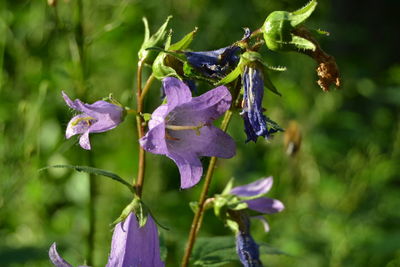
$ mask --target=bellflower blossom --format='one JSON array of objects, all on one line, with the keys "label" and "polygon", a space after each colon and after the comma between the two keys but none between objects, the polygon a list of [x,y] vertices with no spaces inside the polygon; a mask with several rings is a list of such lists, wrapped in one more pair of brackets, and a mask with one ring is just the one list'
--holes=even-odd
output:
[{"label": "bellflower blossom", "polygon": [[92,104],[87,104],[77,99],[73,101],[63,92],[62,93],[63,97],[67,105],[71,108],[82,113],[73,117],[69,122],[66,131],[66,138],[69,139],[72,135],[80,134],[79,143],[81,147],[87,150],[92,149],[89,141],[89,133],[98,133],[108,131],[116,127],[122,122],[124,114],[124,109],[120,106],[104,101],[98,101]]},{"label": "bellflower blossom", "polygon": [[[109,258],[106,267],[120,267],[131,266],[154,267],[163,267],[165,266],[160,257],[160,253],[158,233],[156,225],[150,214],[148,217],[146,223],[143,227],[139,227],[139,224],[134,214],[130,213],[124,221],[117,224],[114,230]],[[49,251],[49,257],[54,266],[59,267],[72,267],[72,265],[65,261],[57,252],[55,243],[54,242]],[[79,267],[89,267],[80,265]]]},{"label": "bellflower blossom", "polygon": [[173,160],[177,165],[179,169],[181,178],[181,188],[188,188],[196,185],[199,181],[203,172],[203,168],[199,158],[201,156],[228,158],[234,157],[236,150],[235,141],[228,135],[220,129],[212,125],[212,121],[220,116],[227,111],[230,105],[232,97],[228,89],[224,86],[220,86],[209,91],[197,97],[192,97],[190,89],[182,82],[178,79],[169,77],[163,80],[163,84],[166,94],[167,104],[163,104],[154,111],[149,122],[149,130],[145,136],[140,139],[140,145],[147,151],[152,153],[165,155]]},{"label": "bellflower blossom", "polygon": [[159,237],[156,224],[149,213],[146,223],[143,227],[140,227],[134,213],[131,212],[125,220],[125,221],[118,223],[115,228],[112,239],[111,250],[106,267],[119,267],[132,266],[155,267],[161,267],[165,266],[160,257]]},{"label": "bellflower blossom", "polygon": [[282,202],[278,200],[260,196],[270,191],[272,187],[273,183],[273,177],[266,177],[268,178],[263,178],[249,184],[235,187],[231,189],[230,193],[239,197],[248,198],[253,198],[251,199],[244,199],[243,202],[247,203],[248,209],[264,214],[271,214],[280,212],[285,208]]},{"label": "bellflower blossom", "polygon": [[189,64],[197,71],[203,75],[208,78],[215,79],[220,79],[224,77],[236,66],[240,59],[238,54],[241,49],[239,46],[233,45],[226,47],[211,51],[191,52],[185,52],[186,57]]},{"label": "bellflower blossom", "polygon": [[[242,200],[248,205],[248,209],[264,214],[271,214],[279,212],[284,209],[283,203],[278,200],[260,196],[266,194],[272,187],[273,181],[272,177],[260,179],[252,183],[242,186],[235,187],[231,189],[230,193],[244,199]],[[256,267],[263,266],[259,258],[259,247],[250,234],[250,221],[248,215],[242,211],[238,211],[240,215],[239,231],[236,236],[236,249],[241,262],[246,267]],[[263,216],[256,216],[252,218],[260,219],[263,222],[265,231],[269,230],[268,224]]]},{"label": "bellflower blossom", "polygon": [[256,142],[258,137],[261,136],[268,138],[272,134],[279,130],[273,127],[268,130],[268,119],[263,113],[262,103],[264,92],[264,87],[263,74],[261,69],[255,68],[250,66],[246,66],[242,75],[242,82],[244,89],[243,106],[243,110],[241,114],[244,120],[245,132],[247,136],[246,142],[251,141]]}]

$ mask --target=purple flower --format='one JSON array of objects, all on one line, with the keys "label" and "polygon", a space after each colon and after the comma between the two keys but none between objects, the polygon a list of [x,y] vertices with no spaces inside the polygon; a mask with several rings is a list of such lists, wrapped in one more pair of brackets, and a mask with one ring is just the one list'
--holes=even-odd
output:
[{"label": "purple flower", "polygon": [[[117,224],[114,230],[111,246],[111,250],[106,267],[121,267],[130,266],[153,267],[163,267],[166,265],[161,261],[160,254],[159,241],[157,228],[155,222],[149,214],[146,223],[143,227],[139,227],[138,221],[133,213],[130,213],[124,221]],[[56,249],[56,243],[53,243],[49,251],[49,257],[54,266],[59,267],[72,267],[72,265],[65,261],[58,253]],[[81,267],[89,267],[87,266],[78,266]]]},{"label": "purple flower", "polygon": [[[72,265],[67,262],[58,254],[56,246],[56,243],[53,243],[50,248],[49,253],[49,257],[54,266],[59,267],[72,267]],[[88,267],[90,266],[83,265],[77,266],[79,267]]]},{"label": "purple flower", "polygon": [[130,213],[124,222],[118,223],[115,228],[112,239],[111,250],[106,267],[119,267],[132,266],[155,267],[165,266],[160,257],[160,252],[158,232],[156,224],[149,214],[146,223],[143,227],[139,227],[139,224],[134,214]]},{"label": "purple flower", "polygon": [[245,199],[243,201],[247,203],[249,209],[250,209],[263,214],[271,214],[279,212],[283,210],[284,206],[282,202],[278,200],[260,196],[267,193],[272,188],[273,180],[272,176],[267,178],[263,178],[256,181],[252,183],[246,185],[235,187],[229,192],[232,194]]},{"label": "purple flower", "polygon": [[208,78],[215,79],[220,79],[224,77],[236,66],[240,59],[238,54],[241,49],[239,46],[232,45],[234,46],[230,46],[216,50],[211,51],[191,52],[185,52],[187,59],[188,63],[198,72]]},{"label": "purple flower", "polygon": [[89,133],[95,133],[104,132],[113,129],[121,123],[123,119],[124,111],[122,107],[105,101],[98,101],[92,104],[87,104],[77,99],[73,101],[62,91],[63,98],[69,107],[82,113],[77,115],[69,121],[66,132],[66,138],[69,139],[72,135],[80,134],[79,143],[82,148],[90,150],[91,146],[89,140]]},{"label": "purple flower", "polygon": [[163,84],[165,91],[167,100],[167,104],[162,105],[154,111],[149,122],[149,130],[145,136],[139,140],[141,145],[146,151],[153,153],[165,155],[173,160],[177,165],[179,169],[181,177],[181,188],[188,188],[197,184],[201,177],[203,170],[199,157],[202,156],[229,158],[235,155],[236,146],[232,138],[220,129],[215,127],[210,123],[227,111],[231,102],[231,95],[226,87],[220,86],[205,93],[197,97],[192,97],[190,89],[182,82],[176,78],[168,77],[163,80]]},{"label": "purple flower", "polygon": [[236,237],[236,250],[238,254],[240,260],[244,267],[259,267],[263,266],[262,263],[259,258],[259,248],[258,244],[257,244],[249,233],[241,232],[239,232]]},{"label": "purple flower", "polygon": [[268,138],[272,134],[280,130],[281,130],[277,124],[269,120],[263,113],[262,103],[264,92],[264,83],[262,70],[260,69],[249,66],[246,66],[242,75],[242,83],[244,88],[243,109],[241,114],[244,120],[245,130],[247,137],[246,142],[251,141],[256,142],[258,137],[261,136]]}]

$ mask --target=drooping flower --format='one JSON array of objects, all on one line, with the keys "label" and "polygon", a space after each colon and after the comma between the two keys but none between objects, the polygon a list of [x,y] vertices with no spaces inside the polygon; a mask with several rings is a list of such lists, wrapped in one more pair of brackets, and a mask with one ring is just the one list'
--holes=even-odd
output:
[{"label": "drooping flower", "polygon": [[[269,227],[266,219],[262,216],[256,216],[250,217],[245,210],[239,210],[237,211],[231,211],[230,214],[232,220],[236,221],[238,226],[236,236],[236,247],[239,258],[244,267],[256,267],[263,266],[259,258],[259,246],[254,240],[250,233],[250,218],[260,219],[264,226],[265,231],[269,231]],[[278,200],[261,196],[266,193],[271,189],[273,182],[272,176],[267,178],[263,178],[249,184],[232,188],[230,194],[237,196],[240,199],[247,204],[247,208],[262,214],[271,214],[279,212],[284,209],[283,203]]]},{"label": "drooping flower", "polygon": [[280,212],[284,209],[284,205],[281,201],[274,199],[261,196],[267,193],[272,188],[273,180],[272,176],[271,177],[263,178],[249,184],[232,188],[230,193],[244,199],[243,202],[247,203],[248,208],[254,211],[264,214],[271,214],[275,213]]},{"label": "drooping flower", "polygon": [[185,52],[189,65],[195,69],[195,71],[208,78],[215,79],[220,79],[224,77],[234,68],[235,68],[240,58],[238,54],[241,49],[239,46],[233,45],[230,46],[211,51],[189,52]]},{"label": "drooping flower", "polygon": [[125,221],[118,223],[115,228],[112,239],[111,250],[106,267],[119,267],[132,266],[155,267],[161,267],[166,265],[161,261],[160,253],[159,240],[157,227],[150,214],[148,215],[146,223],[143,227],[140,227],[134,213],[131,212],[125,220]]},{"label": "drooping flower", "polygon": [[[50,248],[49,251],[49,257],[54,266],[59,267],[71,267],[73,266],[66,261],[58,254],[56,246],[56,243],[53,243]],[[90,266],[83,265],[77,266],[79,267],[88,267]]]},{"label": "drooping flower", "polygon": [[259,245],[255,242],[253,238],[249,232],[244,232],[240,231],[236,236],[236,250],[238,254],[240,260],[244,267],[259,267],[263,266],[262,263],[259,258]]},{"label": "drooping flower", "polygon": [[[160,256],[159,240],[157,227],[150,214],[148,215],[146,223],[143,227],[139,227],[139,224],[133,212],[131,212],[124,221],[117,224],[114,230],[111,246],[111,250],[106,267],[123,267],[130,266],[153,267],[164,267],[165,265]],[[58,253],[56,249],[56,243],[53,243],[49,251],[49,257],[54,266],[59,267],[72,267],[72,265],[65,261]],[[90,267],[88,266],[80,265],[79,267]]]},{"label": "drooping flower", "polygon": [[246,66],[242,75],[242,83],[244,88],[243,105],[243,110],[241,114],[244,120],[245,132],[247,136],[246,142],[251,141],[256,142],[258,137],[261,136],[268,138],[272,134],[276,132],[281,130],[278,125],[265,116],[263,112],[262,102],[264,94],[264,85],[263,74],[262,69],[250,66]]},{"label": "drooping flower", "polygon": [[77,99],[73,101],[63,92],[62,93],[63,97],[67,105],[71,108],[81,113],[73,117],[69,122],[66,131],[66,138],[69,139],[72,135],[80,134],[79,143],[81,147],[87,150],[92,149],[89,141],[89,133],[98,133],[108,131],[116,127],[122,122],[124,114],[124,109],[120,106],[104,101],[98,101],[92,104],[87,104]]},{"label": "drooping flower", "polygon": [[235,156],[236,148],[234,140],[228,135],[220,129],[212,125],[212,121],[219,117],[228,110],[231,102],[231,95],[228,89],[224,86],[220,86],[209,91],[197,97],[192,97],[190,89],[182,82],[178,79],[169,77],[163,80],[163,84],[166,94],[167,104],[163,104],[154,111],[149,122],[149,130],[145,136],[139,140],[141,145],[146,151],[153,153],[165,155],[173,160],[177,165],[179,169],[181,177],[181,188],[188,188],[193,186],[199,182],[203,171],[202,165],[199,159],[200,156],[214,156],[224,158],[229,158]]}]

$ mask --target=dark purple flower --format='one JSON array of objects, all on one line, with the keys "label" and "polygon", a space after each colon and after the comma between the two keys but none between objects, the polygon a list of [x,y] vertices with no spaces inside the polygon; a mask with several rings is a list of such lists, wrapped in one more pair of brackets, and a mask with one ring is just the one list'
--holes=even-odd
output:
[{"label": "dark purple flower", "polygon": [[259,258],[259,248],[258,244],[257,244],[249,233],[241,232],[239,232],[236,237],[236,249],[240,260],[244,267],[259,267],[263,266],[262,263]]},{"label": "dark purple flower", "polygon": [[181,188],[188,188],[193,186],[199,182],[203,171],[202,165],[199,159],[200,156],[214,156],[224,158],[229,158],[235,155],[236,148],[234,140],[228,135],[220,129],[213,126],[212,121],[219,117],[228,110],[231,102],[231,95],[228,89],[224,86],[220,86],[205,93],[197,97],[192,97],[190,89],[182,82],[178,79],[170,77],[163,79],[163,84],[166,94],[167,104],[162,105],[154,111],[149,122],[149,131],[140,141],[141,146],[147,151],[156,154],[162,154],[172,159],[177,165],[179,169],[181,177]]},{"label": "dark purple flower", "polygon": [[73,101],[62,91],[63,98],[69,107],[82,113],[75,116],[69,121],[66,132],[66,138],[69,139],[72,135],[80,134],[79,143],[82,148],[90,150],[91,146],[89,140],[89,133],[98,133],[107,131],[113,129],[121,123],[123,119],[124,111],[122,107],[105,101],[98,101],[92,104],[87,104],[77,99]]},{"label": "dark purple flower", "polygon": [[[273,183],[273,178],[271,177],[260,179],[252,183],[246,185],[235,187],[230,191],[230,193],[239,197],[243,198],[243,202],[247,203],[249,209],[264,214],[271,214],[280,212],[285,208],[282,202],[278,200],[265,197],[262,197],[262,195],[267,193],[271,188]],[[265,218],[259,216],[255,216],[255,218],[259,219],[263,222],[265,230],[268,231],[269,228]]]},{"label": "dark purple flower", "polygon": [[232,45],[227,47],[216,50],[211,51],[191,52],[185,52],[189,65],[193,67],[196,71],[208,78],[215,79],[220,79],[224,77],[234,68],[235,68],[240,59],[238,54],[241,49],[239,46]]},{"label": "dark purple flower", "polygon": [[246,142],[251,141],[256,142],[258,137],[261,136],[268,138],[272,134],[280,130],[279,126],[275,123],[271,121],[263,114],[263,110],[262,103],[264,92],[264,86],[263,73],[261,69],[255,68],[251,66],[246,66],[242,75],[242,82],[244,89],[243,106],[243,110],[241,114],[244,120],[245,131],[247,138]]},{"label": "dark purple flower", "polygon": [[[56,243],[53,243],[50,248],[49,253],[49,257],[54,266],[59,267],[72,267],[72,265],[67,262],[58,254],[56,246]],[[79,267],[88,267],[90,266],[83,265],[77,266]]]},{"label": "dark purple flower", "polygon": [[134,214],[130,213],[124,221],[117,224],[114,230],[109,258],[106,267],[119,267],[132,266],[155,267],[165,266],[161,259],[160,254],[159,240],[157,227],[150,214],[148,215],[146,223],[143,227],[139,227],[139,224]]}]

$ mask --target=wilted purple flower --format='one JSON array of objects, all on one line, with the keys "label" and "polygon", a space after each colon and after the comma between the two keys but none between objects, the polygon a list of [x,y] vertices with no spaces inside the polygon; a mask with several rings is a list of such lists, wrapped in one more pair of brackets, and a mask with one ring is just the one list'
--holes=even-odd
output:
[{"label": "wilted purple flower", "polygon": [[[67,262],[58,254],[56,246],[56,243],[53,243],[50,248],[49,253],[49,257],[54,266],[59,267],[72,267],[72,265]],[[83,265],[77,266],[79,267],[88,267],[90,266]]]},{"label": "wilted purple flower", "polygon": [[98,101],[92,104],[87,104],[77,99],[73,101],[62,91],[63,98],[69,107],[82,113],[77,115],[69,121],[66,132],[66,138],[69,139],[72,135],[80,134],[79,143],[82,148],[90,150],[91,146],[89,140],[89,133],[95,133],[104,132],[113,129],[121,123],[123,119],[124,111],[122,107],[105,101]]},{"label": "wilted purple flower", "polygon": [[[263,73],[261,69],[250,66],[246,66],[242,75],[242,82],[244,89],[243,106],[243,110],[241,114],[244,120],[245,131],[247,136],[246,142],[251,141],[256,142],[258,137],[261,136],[268,138],[272,134],[280,130],[278,126],[275,127],[274,123],[267,118],[263,113],[262,103],[264,92],[264,86]],[[268,128],[268,123],[270,123],[273,127]]]},{"label": "wilted purple flower", "polygon": [[165,91],[167,100],[167,104],[162,105],[154,111],[149,122],[149,130],[145,136],[139,140],[141,145],[146,151],[156,154],[162,154],[172,159],[177,165],[179,169],[181,177],[181,188],[188,188],[193,186],[198,183],[203,171],[202,165],[199,159],[200,156],[214,156],[224,158],[229,158],[235,155],[236,146],[232,138],[220,129],[213,126],[211,122],[228,110],[231,102],[231,95],[228,89],[224,86],[220,86],[205,93],[197,97],[192,97],[190,89],[182,82],[178,79],[169,77],[163,80],[163,84]]},{"label": "wilted purple flower", "polygon": [[241,49],[239,46],[233,45],[227,47],[216,50],[211,51],[191,52],[185,52],[186,57],[189,64],[198,72],[208,78],[215,79],[220,79],[224,77],[236,66],[240,59],[238,53]]},{"label": "wilted purple flower", "polygon": [[120,267],[131,266],[154,267],[166,266],[160,257],[160,252],[158,232],[156,224],[149,213],[146,223],[143,227],[139,227],[139,224],[134,214],[130,213],[124,221],[117,224],[114,230],[109,258],[106,267]]},{"label": "wilted purple flower", "polygon": [[230,191],[230,193],[239,197],[248,198],[255,197],[254,199],[242,200],[247,203],[249,209],[256,211],[263,214],[271,214],[279,212],[283,210],[284,206],[282,202],[278,200],[260,196],[267,193],[271,189],[273,181],[272,176],[267,178],[263,178],[256,181],[252,183],[246,185],[235,187]]},{"label": "wilted purple flower", "polygon": [[236,249],[240,260],[244,267],[259,267],[263,266],[262,263],[259,258],[259,247],[250,234],[250,233],[243,232],[239,232],[236,237]]}]

